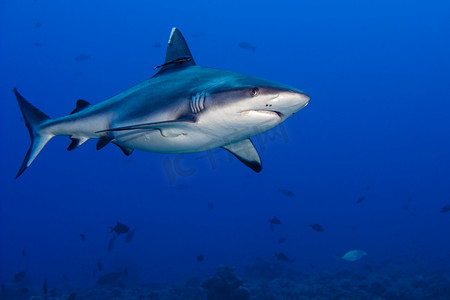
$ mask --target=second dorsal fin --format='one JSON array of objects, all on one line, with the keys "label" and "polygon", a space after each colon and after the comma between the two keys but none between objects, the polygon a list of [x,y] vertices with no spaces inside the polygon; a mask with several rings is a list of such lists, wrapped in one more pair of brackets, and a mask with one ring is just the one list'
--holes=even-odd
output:
[{"label": "second dorsal fin", "polygon": [[90,106],[90,103],[84,100],[80,99],[78,101],[77,99],[76,108],[69,114],[73,114],[78,112],[84,109],[89,106]]},{"label": "second dorsal fin", "polygon": [[196,65],[188,46],[182,34],[177,28],[173,28],[170,36],[166,52],[165,62],[160,66],[160,70],[153,76],[157,76],[161,74],[169,71],[173,71],[190,66]]}]

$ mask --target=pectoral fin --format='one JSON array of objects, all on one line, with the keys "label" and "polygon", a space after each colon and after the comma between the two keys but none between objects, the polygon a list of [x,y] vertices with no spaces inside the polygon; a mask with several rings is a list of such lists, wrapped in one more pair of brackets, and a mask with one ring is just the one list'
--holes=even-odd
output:
[{"label": "pectoral fin", "polygon": [[239,142],[227,145],[222,147],[228,151],[236,157],[247,166],[253,170],[258,173],[262,170],[262,165],[261,160],[258,153],[251,140],[249,138]]}]

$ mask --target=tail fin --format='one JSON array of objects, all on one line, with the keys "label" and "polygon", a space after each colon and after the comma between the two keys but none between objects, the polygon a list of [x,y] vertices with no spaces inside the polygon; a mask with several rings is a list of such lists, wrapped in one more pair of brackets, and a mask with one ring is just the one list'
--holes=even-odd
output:
[{"label": "tail fin", "polygon": [[30,135],[31,140],[31,144],[28,150],[20,168],[15,178],[19,177],[33,161],[41,150],[45,145],[53,136],[51,135],[41,135],[39,131],[41,124],[50,119],[48,116],[43,113],[38,109],[31,104],[20,95],[16,88],[14,88],[14,93],[15,95]]}]

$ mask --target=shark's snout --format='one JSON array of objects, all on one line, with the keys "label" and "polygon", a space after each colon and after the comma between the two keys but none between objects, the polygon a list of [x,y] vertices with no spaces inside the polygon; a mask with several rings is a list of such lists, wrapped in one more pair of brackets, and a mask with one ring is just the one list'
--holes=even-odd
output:
[{"label": "shark's snout", "polygon": [[278,97],[276,106],[280,109],[283,114],[290,115],[290,113],[294,113],[303,108],[308,104],[310,100],[310,96],[305,93],[301,91],[295,90],[287,90],[282,93],[280,93],[280,97]]},{"label": "shark's snout", "polygon": [[305,102],[309,103],[310,99],[311,99],[310,96],[305,93],[301,93],[305,101]]},{"label": "shark's snout", "polygon": [[305,93],[301,92],[302,93],[298,93],[299,101],[299,106],[298,104],[297,108],[295,112],[296,112],[302,109],[308,105],[311,98],[310,97],[310,96]]},{"label": "shark's snout", "polygon": [[303,92],[303,97],[306,104],[305,105],[305,106],[308,105],[311,99],[310,96],[304,93]]},{"label": "shark's snout", "polygon": [[281,122],[283,121],[303,108],[308,105],[310,100],[310,96],[303,92],[299,90],[292,88],[284,89],[286,88],[282,88],[277,91],[277,96],[266,102],[263,109],[277,114]]},{"label": "shark's snout", "polygon": [[308,103],[310,100],[310,96],[302,91],[296,90],[292,90],[287,92],[291,97],[296,98],[300,101],[306,103],[304,102]]}]

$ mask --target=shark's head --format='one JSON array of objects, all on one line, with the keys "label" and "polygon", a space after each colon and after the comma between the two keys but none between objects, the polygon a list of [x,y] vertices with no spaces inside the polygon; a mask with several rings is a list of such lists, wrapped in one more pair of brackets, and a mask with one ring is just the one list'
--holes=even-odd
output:
[{"label": "shark's head", "polygon": [[[309,103],[310,97],[303,92],[295,88],[275,82],[239,73],[197,66],[183,36],[175,27],[169,40],[165,61],[161,68],[155,77],[177,72],[180,79],[173,84],[182,84],[183,80],[187,83],[186,86],[195,86],[189,93],[189,107],[187,111],[176,111],[182,116],[193,114],[195,120],[203,125],[212,136],[218,137],[223,136],[225,131],[243,133],[234,139],[244,138],[261,133],[279,124],[304,107]],[[183,102],[187,99],[183,98]]]},{"label": "shark's head", "polygon": [[204,103],[205,111],[211,110],[215,112],[216,121],[224,123],[225,126],[236,128],[238,130],[242,128],[254,127],[255,135],[279,124],[309,104],[310,98],[306,93],[294,88],[274,82],[250,76],[235,73],[231,76],[222,77],[219,83],[205,91]]}]

